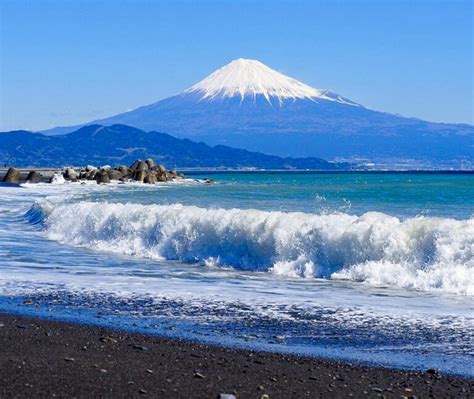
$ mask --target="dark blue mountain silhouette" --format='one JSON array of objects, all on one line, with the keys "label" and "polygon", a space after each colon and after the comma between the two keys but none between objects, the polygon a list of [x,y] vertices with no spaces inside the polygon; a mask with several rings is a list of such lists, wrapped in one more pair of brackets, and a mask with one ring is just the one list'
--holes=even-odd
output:
[{"label": "dark blue mountain silhouette", "polygon": [[175,167],[250,167],[270,169],[309,169],[328,170],[347,169],[351,166],[346,163],[331,163],[318,158],[285,158],[228,147],[220,145],[213,147],[203,143],[197,143],[187,139],[179,139],[165,133],[147,132],[125,125],[115,125],[108,127],[97,125],[89,125],[66,135],[50,136],[24,131],[16,131],[0,133],[0,164],[23,166],[54,166],[94,164],[99,165],[109,164],[114,165],[131,163],[136,159],[152,158],[170,168]]}]

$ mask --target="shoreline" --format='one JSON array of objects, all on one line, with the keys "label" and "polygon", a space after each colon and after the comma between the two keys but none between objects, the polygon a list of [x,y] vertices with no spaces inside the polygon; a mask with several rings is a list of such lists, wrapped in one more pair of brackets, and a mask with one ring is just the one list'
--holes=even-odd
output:
[{"label": "shoreline", "polygon": [[397,370],[301,356],[213,346],[188,341],[114,330],[88,325],[22,316],[1,312],[0,320],[0,397],[42,397],[55,395],[59,397],[158,397],[217,398],[222,394],[230,394],[238,398],[271,398],[306,397],[384,397],[388,398],[413,397],[472,397],[474,393],[474,380],[457,376],[440,374],[433,370],[422,372]]}]

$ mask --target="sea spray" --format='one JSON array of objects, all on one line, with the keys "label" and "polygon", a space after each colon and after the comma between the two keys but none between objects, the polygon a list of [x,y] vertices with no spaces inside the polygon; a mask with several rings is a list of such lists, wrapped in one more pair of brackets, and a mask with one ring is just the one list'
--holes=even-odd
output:
[{"label": "sea spray", "polygon": [[194,206],[119,204],[104,202],[81,202],[64,205],[54,205],[44,201],[38,205],[43,211],[34,213],[35,217],[43,217],[48,238],[72,245],[154,259],[163,259],[227,267],[250,271],[267,271],[279,275],[294,277],[347,279],[398,287],[426,290],[436,290],[474,296],[474,219],[458,220],[443,218],[419,217],[403,220],[378,212],[369,212],[360,216],[338,213],[320,215],[297,212],[270,212],[248,209],[207,209]]}]

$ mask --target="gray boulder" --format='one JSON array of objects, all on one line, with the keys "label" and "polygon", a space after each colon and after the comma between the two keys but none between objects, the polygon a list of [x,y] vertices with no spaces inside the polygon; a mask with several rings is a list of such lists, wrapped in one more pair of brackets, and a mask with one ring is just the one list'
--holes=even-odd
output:
[{"label": "gray boulder", "polygon": [[12,167],[13,168],[9,168],[5,176],[4,177],[3,182],[12,183],[17,183],[21,179],[21,175],[19,171],[16,169]]},{"label": "gray boulder", "polygon": [[122,174],[122,177],[126,180],[131,178],[133,173],[128,167],[129,166],[121,165],[117,168],[114,169],[117,170]]},{"label": "gray boulder", "polygon": [[144,179],[144,183],[153,184],[155,184],[157,181],[156,174],[151,171],[147,171],[146,175]]},{"label": "gray boulder", "polygon": [[155,166],[155,162],[150,158],[146,160],[145,161],[149,169],[153,169]]},{"label": "gray boulder", "polygon": [[137,168],[139,163],[143,161],[139,160],[135,160],[132,164],[129,169],[134,172],[134,170],[135,172]]},{"label": "gray boulder", "polygon": [[112,180],[120,180],[123,176],[123,175],[120,171],[116,170],[109,170],[108,173],[109,179]]},{"label": "gray boulder", "polygon": [[88,180],[95,180],[96,178],[96,174],[97,176],[98,172],[97,170],[93,170],[89,172],[88,171],[86,178]]},{"label": "gray boulder", "polygon": [[95,179],[98,184],[103,184],[110,183],[110,179],[108,173],[108,171],[104,169],[100,169],[96,174]]},{"label": "gray boulder", "polygon": [[176,170],[172,170],[168,172],[169,176],[173,179],[182,179],[184,176],[178,173],[177,172]]},{"label": "gray boulder", "polygon": [[166,174],[165,173],[161,173],[156,175],[156,178],[158,182],[166,182],[167,180]]},{"label": "gray boulder", "polygon": [[137,170],[133,175],[133,180],[140,182],[143,182],[147,174],[145,170]]},{"label": "gray boulder", "polygon": [[63,177],[67,180],[77,180],[78,176],[78,175],[74,169],[75,168],[66,168],[63,174]]},{"label": "gray boulder", "polygon": [[41,181],[42,175],[37,171],[33,170],[32,172],[31,170],[27,176],[26,181],[32,183],[38,183]]},{"label": "gray boulder", "polygon": [[129,176],[131,174],[131,170],[126,166],[125,165],[121,165],[115,169],[124,175],[122,176]]},{"label": "gray boulder", "polygon": [[149,169],[147,163],[143,161],[139,161],[139,162],[136,168],[136,171],[147,171]]}]

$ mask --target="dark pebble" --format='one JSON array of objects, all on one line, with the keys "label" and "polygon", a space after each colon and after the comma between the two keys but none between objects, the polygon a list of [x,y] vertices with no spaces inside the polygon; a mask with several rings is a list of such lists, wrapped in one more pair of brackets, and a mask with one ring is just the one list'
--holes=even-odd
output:
[{"label": "dark pebble", "polygon": [[116,343],[117,341],[117,340],[109,336],[104,336],[99,338],[99,340],[102,342],[107,342]]}]

